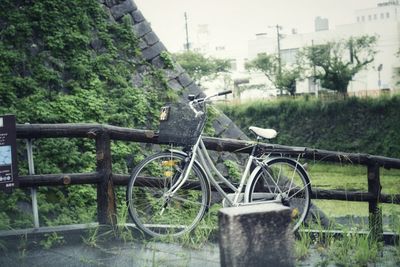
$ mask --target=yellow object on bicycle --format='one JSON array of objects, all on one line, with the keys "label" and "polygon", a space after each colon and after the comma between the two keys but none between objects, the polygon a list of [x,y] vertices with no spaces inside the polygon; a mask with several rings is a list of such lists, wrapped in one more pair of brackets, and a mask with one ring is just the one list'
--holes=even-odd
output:
[{"label": "yellow object on bicycle", "polygon": [[173,172],[171,171],[165,171],[164,174],[164,176],[168,177],[172,177],[173,176]]},{"label": "yellow object on bicycle", "polygon": [[298,208],[294,208],[293,210],[292,208],[291,217],[292,219],[297,218],[299,214],[299,212]]},{"label": "yellow object on bicycle", "polygon": [[172,167],[176,166],[177,162],[178,161],[173,160],[169,160],[167,161],[162,161],[161,166],[166,167]]}]

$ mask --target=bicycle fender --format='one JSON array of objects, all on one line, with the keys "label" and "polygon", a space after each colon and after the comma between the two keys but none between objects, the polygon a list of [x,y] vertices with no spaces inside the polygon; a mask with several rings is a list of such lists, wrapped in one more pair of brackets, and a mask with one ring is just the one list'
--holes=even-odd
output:
[{"label": "bicycle fender", "polygon": [[166,149],[166,152],[171,152],[182,155],[183,156],[188,156],[188,154],[180,150],[174,149]]},{"label": "bicycle fender", "polygon": [[271,158],[263,162],[263,163],[268,165],[270,161],[278,159],[283,159],[292,163],[293,164],[297,165],[299,170],[301,170],[299,171],[304,173],[307,178],[309,178],[307,172],[301,163],[293,159],[285,157],[273,157],[275,158]]},{"label": "bicycle fender", "polygon": [[261,166],[257,166],[251,173],[245,188],[245,192],[244,203],[249,203],[249,199],[250,191],[251,184],[252,184],[255,177],[261,169],[262,168]]}]

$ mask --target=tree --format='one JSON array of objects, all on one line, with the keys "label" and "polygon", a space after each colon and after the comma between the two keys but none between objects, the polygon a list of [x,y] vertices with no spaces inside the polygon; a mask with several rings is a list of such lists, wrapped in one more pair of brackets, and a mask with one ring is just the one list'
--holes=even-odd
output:
[{"label": "tree", "polygon": [[300,68],[293,68],[295,69],[281,71],[282,72],[277,82],[278,88],[282,88],[287,90],[290,95],[295,95],[296,91],[296,81],[300,78],[300,74],[301,72]]},{"label": "tree", "polygon": [[273,85],[277,88],[284,89],[288,91],[292,95],[294,95],[296,91],[296,81],[300,76],[301,71],[300,67],[296,64],[290,67],[281,63],[281,68],[279,68],[279,59],[277,55],[271,54],[262,53],[258,54],[256,58],[245,64],[245,69],[252,71],[261,71]]},{"label": "tree", "polygon": [[231,66],[229,60],[225,59],[219,59],[211,57],[206,57],[202,54],[197,52],[189,51],[174,54],[176,61],[184,68],[191,78],[198,82],[200,82],[202,79],[209,78],[211,79],[216,77],[218,74],[229,71]]},{"label": "tree", "polygon": [[309,70],[315,69],[313,74],[315,78],[320,80],[322,87],[333,90],[335,90],[343,94],[347,94],[347,88],[349,83],[358,72],[366,68],[370,63],[374,61],[374,57],[377,52],[375,48],[377,37],[364,35],[359,37],[350,37],[349,39],[335,42],[330,42],[320,45],[315,45],[305,48],[300,52],[304,65],[308,67]]}]

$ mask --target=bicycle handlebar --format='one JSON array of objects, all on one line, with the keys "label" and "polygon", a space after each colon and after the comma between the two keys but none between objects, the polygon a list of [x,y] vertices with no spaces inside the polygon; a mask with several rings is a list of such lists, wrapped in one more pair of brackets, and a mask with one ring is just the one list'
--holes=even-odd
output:
[{"label": "bicycle handlebar", "polygon": [[[189,105],[192,110],[193,110],[197,117],[204,114],[204,112],[202,111],[197,111],[195,107],[193,106],[202,103],[206,103],[207,101],[208,100],[214,97],[219,96],[226,95],[232,93],[232,90],[226,90],[213,95],[208,96],[204,98],[200,98],[189,101]],[[206,107],[202,108],[205,109],[205,108]]]}]

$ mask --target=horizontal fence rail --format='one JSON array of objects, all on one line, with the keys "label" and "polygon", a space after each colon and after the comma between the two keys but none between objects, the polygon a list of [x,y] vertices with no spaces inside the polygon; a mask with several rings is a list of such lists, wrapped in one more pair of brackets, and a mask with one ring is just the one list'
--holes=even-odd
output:
[{"label": "horizontal fence rail", "polygon": [[[159,144],[157,135],[154,131],[133,129],[100,124],[17,124],[17,139],[67,138],[88,138],[96,140],[96,155],[97,167],[96,172],[88,173],[54,174],[24,175],[19,177],[20,187],[53,186],[88,184],[96,184],[98,188],[98,220],[100,224],[109,224],[113,225],[116,223],[115,212],[114,185],[126,185],[129,180],[129,175],[113,174],[111,170],[111,141],[116,140],[146,143]],[[400,159],[356,153],[346,153],[302,147],[296,147],[271,144],[260,144],[266,153],[289,156],[299,156],[304,159],[328,162],[357,164],[367,166],[368,192],[332,190],[326,190],[312,187],[312,198],[354,201],[364,201],[369,203],[369,211],[371,215],[370,221],[376,221],[376,216],[382,216],[379,212],[378,203],[389,203],[400,204],[400,194],[392,195],[381,194],[380,175],[379,171],[380,167],[400,169]],[[255,142],[251,141],[204,137],[204,143],[209,150],[244,153],[250,153]],[[383,229],[377,229],[381,233]]]},{"label": "horizontal fence rail", "polygon": [[[95,124],[19,124],[17,127],[17,137],[23,139],[46,138],[90,138],[94,139],[99,133],[108,133],[111,140],[118,140],[158,144],[157,135],[154,131],[133,129],[107,125]],[[296,147],[271,144],[261,144],[264,148],[266,153],[281,154],[295,156],[301,155],[301,157],[306,159],[337,163],[347,163],[358,164],[367,166],[372,165],[378,165],[379,167],[400,169],[400,159],[356,153],[347,153],[316,149],[304,147]],[[32,175],[20,176],[20,187],[61,185],[74,184],[92,184],[100,181],[101,176],[94,173],[79,174],[54,174]],[[250,141],[204,137],[204,143],[208,149],[218,151],[250,153],[254,142]],[[338,200],[367,201],[372,197],[368,192],[359,192],[331,190],[313,189],[313,195],[318,198],[327,199],[333,198]],[[126,185],[129,179],[128,175],[113,174],[113,178],[118,185]],[[400,195],[381,195],[382,202],[386,203],[399,202]]]},{"label": "horizontal fence rail", "polygon": [[[156,132],[149,130],[142,130],[127,128],[98,124],[17,124],[17,137],[21,139],[48,138],[74,138],[78,137],[83,138],[93,138],[100,133],[107,133],[112,140],[117,140],[159,144]],[[262,144],[266,152],[289,155],[302,155],[303,158],[313,160],[320,160],[328,162],[345,163],[351,163],[363,165],[372,165],[376,164],[381,167],[400,169],[400,159],[391,158],[359,153],[346,153],[303,147],[286,146],[274,144]],[[208,149],[218,151],[235,152],[250,153],[254,141],[248,141],[222,138],[204,137],[204,143]]]}]

